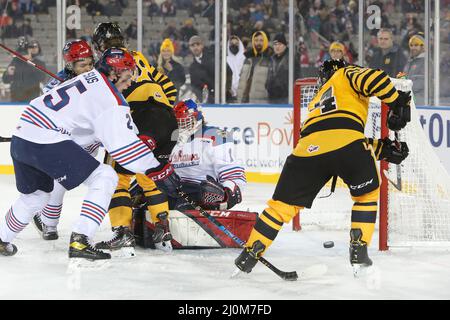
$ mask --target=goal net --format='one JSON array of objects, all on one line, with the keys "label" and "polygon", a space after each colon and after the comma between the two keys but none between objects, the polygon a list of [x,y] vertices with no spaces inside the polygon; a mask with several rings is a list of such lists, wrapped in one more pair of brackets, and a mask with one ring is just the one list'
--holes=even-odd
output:
[{"label": "goal net", "polygon": [[[379,250],[385,250],[391,246],[399,247],[404,246],[450,246],[450,177],[432,147],[421,126],[415,105],[412,100],[411,111],[411,121],[400,133],[400,140],[407,142],[410,152],[408,158],[399,165],[389,164],[383,161],[378,162],[382,179],[380,190],[380,199],[377,225],[379,232]],[[342,181],[338,181],[335,193],[331,194],[330,182],[323,188],[310,209],[301,210],[300,217],[294,219],[293,226],[295,230],[315,226],[326,229],[350,229],[352,201],[348,189]],[[298,141],[302,119],[306,118],[308,104],[318,91],[315,78],[296,80],[294,95],[294,144]],[[378,138],[389,136],[393,141],[394,137],[386,126],[387,106],[382,107],[381,100],[371,97],[365,133],[367,137]],[[409,92],[412,88],[412,81],[403,79],[392,79],[397,89]]]}]

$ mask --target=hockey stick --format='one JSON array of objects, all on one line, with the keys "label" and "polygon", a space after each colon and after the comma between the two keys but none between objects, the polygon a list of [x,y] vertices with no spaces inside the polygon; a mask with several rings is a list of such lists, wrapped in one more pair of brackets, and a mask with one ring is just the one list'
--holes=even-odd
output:
[{"label": "hockey stick", "polygon": [[0,142],[10,142],[11,141],[11,137],[1,137],[0,135]]},{"label": "hockey stick", "polygon": [[[235,235],[206,211],[197,205],[192,201],[188,197],[188,196],[184,191],[178,190],[179,196],[189,204],[196,210],[197,210],[205,217],[215,225],[241,247],[244,248],[245,242]],[[260,257],[258,260],[281,278],[287,281],[295,281],[299,278],[296,271],[288,272],[282,271],[277,268],[263,257]]]},{"label": "hockey stick", "polygon": [[26,58],[17,52],[11,49],[0,43],[0,47],[9,52],[14,56],[36,68],[39,70],[60,81],[63,82],[64,80],[59,77],[46,69],[36,64],[30,60]]}]

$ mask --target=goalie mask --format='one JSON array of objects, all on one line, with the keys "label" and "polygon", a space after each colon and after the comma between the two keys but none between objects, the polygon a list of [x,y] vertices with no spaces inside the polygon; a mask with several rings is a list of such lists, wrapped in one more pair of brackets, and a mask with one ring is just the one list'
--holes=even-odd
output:
[{"label": "goalie mask", "polygon": [[187,135],[189,136],[195,133],[198,128],[202,125],[203,115],[201,109],[193,100],[190,99],[188,100],[178,102],[174,108],[174,112],[176,117],[180,134]]},{"label": "goalie mask", "polygon": [[341,59],[339,60],[328,60],[324,61],[322,65],[320,66],[318,74],[318,84],[319,88],[323,86],[334,74],[335,72],[341,68],[348,66],[348,64],[345,60]]}]

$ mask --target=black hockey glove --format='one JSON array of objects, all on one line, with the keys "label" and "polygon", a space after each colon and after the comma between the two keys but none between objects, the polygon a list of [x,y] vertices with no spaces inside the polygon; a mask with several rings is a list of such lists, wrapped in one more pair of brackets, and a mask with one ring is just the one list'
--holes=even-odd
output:
[{"label": "black hockey glove", "polygon": [[180,198],[179,191],[181,189],[181,184],[179,176],[175,172],[173,166],[169,163],[165,163],[167,164],[162,164],[158,167],[147,170],[145,174],[154,181],[159,190],[162,191],[172,198]]},{"label": "black hockey glove", "polygon": [[387,125],[389,129],[396,131],[403,129],[407,124],[407,123],[411,121],[411,109],[410,105],[411,101],[411,93],[409,90],[408,92],[398,91],[399,95],[397,99],[393,103],[388,104],[389,108],[387,120]]},{"label": "black hockey glove", "polygon": [[235,260],[235,264],[242,272],[250,273],[258,261],[262,254],[265,249],[265,245],[259,240],[258,240],[253,243],[251,248],[245,247],[241,253]]},{"label": "black hockey glove", "polygon": [[226,196],[225,199],[226,204],[227,202],[227,209],[230,209],[242,201],[242,196],[241,191],[238,185],[235,184],[233,190],[229,188],[226,187],[224,188]]},{"label": "black hockey glove", "polygon": [[404,160],[406,159],[409,153],[409,149],[406,142],[398,142],[392,141],[387,137],[378,141],[382,144],[381,151],[379,156],[379,160],[384,160],[388,162],[396,164],[400,164]]}]

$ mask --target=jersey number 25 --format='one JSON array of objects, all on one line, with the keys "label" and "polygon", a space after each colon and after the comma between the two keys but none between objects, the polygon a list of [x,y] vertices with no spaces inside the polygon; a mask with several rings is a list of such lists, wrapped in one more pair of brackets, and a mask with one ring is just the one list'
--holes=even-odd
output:
[{"label": "jersey number 25", "polygon": [[43,100],[45,105],[49,108],[55,111],[58,111],[67,105],[70,101],[70,97],[67,92],[70,88],[75,87],[79,90],[77,91],[81,94],[85,92],[87,90],[81,80],[77,80],[77,81],[71,83],[56,90],[56,91],[59,96],[60,100],[58,103],[54,104],[52,100],[53,100],[54,97],[50,94],[46,95]]}]

